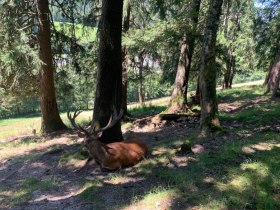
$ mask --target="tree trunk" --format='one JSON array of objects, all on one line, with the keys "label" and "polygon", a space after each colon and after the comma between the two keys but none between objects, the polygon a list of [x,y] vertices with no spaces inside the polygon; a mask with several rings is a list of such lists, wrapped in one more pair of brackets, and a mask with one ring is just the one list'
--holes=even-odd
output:
[{"label": "tree trunk", "polygon": [[144,95],[143,80],[143,71],[144,59],[142,53],[141,53],[139,57],[140,62],[139,69],[139,84],[138,91],[139,99],[139,103],[142,105],[144,105],[144,101],[145,99]]},{"label": "tree trunk", "polygon": [[271,91],[272,91],[272,97],[276,97],[280,96],[280,95],[278,92],[279,88],[280,74],[280,42],[279,40],[277,52],[272,66],[270,68],[265,81],[266,89],[267,89],[266,92],[267,93]]},{"label": "tree trunk", "polygon": [[[103,127],[106,126],[112,113],[114,106],[119,111],[121,107],[122,93],[122,56],[121,45],[122,23],[122,18],[123,0],[117,0],[111,1],[107,0],[102,0],[102,16],[100,24],[100,41],[99,48],[98,71],[94,110],[92,125],[92,127],[97,126]],[[103,132],[100,140],[105,143],[109,143],[123,140],[120,122],[117,122],[113,127]]]},{"label": "tree trunk", "polygon": [[189,75],[191,66],[191,62],[194,49],[195,37],[193,34],[196,30],[196,26],[198,22],[199,11],[200,7],[201,0],[193,0],[190,5],[190,11],[193,15],[189,20],[194,27],[191,31],[191,28],[188,33],[186,30],[180,49],[180,54],[174,86],[172,93],[167,110],[167,112],[173,114],[183,112],[187,112],[188,108],[187,103],[187,94]]},{"label": "tree trunk", "polygon": [[197,79],[196,91],[194,95],[191,95],[191,101],[192,105],[200,105],[200,95],[201,97],[200,90],[199,80],[200,81],[199,75]]},{"label": "tree trunk", "polygon": [[231,46],[228,47],[227,56],[226,71],[224,75],[223,86],[222,84],[223,89],[228,89],[232,88],[232,82],[235,72],[235,60],[233,55],[232,52]]},{"label": "tree trunk", "polygon": [[204,35],[204,40],[201,57],[200,76],[201,105],[201,119],[200,123],[201,129],[201,135],[205,136],[220,129],[220,124],[218,116],[218,109],[216,93],[216,78],[215,55],[215,49],[217,33],[223,0],[211,0],[207,18],[206,23]]},{"label": "tree trunk", "polygon": [[39,49],[39,56],[42,62],[40,73],[40,98],[42,117],[41,127],[41,131],[43,134],[48,133],[66,128],[60,117],[57,106],[55,90],[54,81],[54,74],[52,58],[51,45],[51,41],[50,22],[48,14],[49,14],[49,9],[48,0],[37,0],[36,4],[38,16],[38,36],[37,34]]},{"label": "tree trunk", "polygon": [[[124,112],[124,116],[128,115],[127,104],[127,93],[128,79],[127,75],[128,67],[128,62],[127,49],[128,48],[124,47],[122,49],[122,106],[121,104],[122,109]],[[126,14],[123,20],[123,33],[127,33],[129,29],[130,23],[130,19],[131,7],[129,2],[126,10]]]}]

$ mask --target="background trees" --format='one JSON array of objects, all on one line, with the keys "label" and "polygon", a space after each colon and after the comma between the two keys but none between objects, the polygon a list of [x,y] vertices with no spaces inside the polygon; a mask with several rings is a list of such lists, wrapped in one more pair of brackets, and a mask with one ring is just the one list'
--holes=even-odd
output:
[{"label": "background trees", "polygon": [[255,38],[257,42],[257,46],[256,49],[258,57],[258,67],[262,68],[267,71],[267,75],[265,81],[266,89],[266,93],[272,91],[272,96],[279,96],[279,91],[278,93],[279,87],[279,56],[280,50],[279,52],[280,33],[279,29],[280,25],[279,24],[280,16],[279,12],[280,10],[280,6],[279,1],[273,1],[258,1],[256,10],[257,10],[255,22]]},{"label": "background trees", "polygon": [[[169,108],[170,113],[179,111],[186,111],[187,92],[197,90],[199,76],[201,81],[209,80],[209,84],[201,88],[202,97],[208,95],[212,101],[216,97],[210,93],[217,85],[221,85],[225,88],[230,88],[234,82],[245,81],[249,78],[258,79],[264,79],[264,69],[268,71],[266,80],[267,90],[273,90],[273,95],[277,95],[279,76],[278,62],[279,42],[279,1],[236,1],[226,0],[222,7],[222,16],[217,26],[211,22],[207,25],[218,27],[216,47],[212,46],[215,52],[216,58],[211,64],[214,74],[206,75],[203,66],[206,51],[204,38],[207,32],[204,28],[207,23],[207,15],[208,7],[214,2],[207,0],[156,1],[152,0],[139,1],[129,0],[124,3],[124,15],[118,14],[117,18],[122,17],[122,40],[123,94],[122,107],[126,110],[126,103],[140,101],[144,106],[145,100],[172,95]],[[115,21],[103,23],[101,6],[107,2],[75,1],[68,0],[58,1],[50,1],[50,12],[49,16],[52,59],[48,59],[53,68],[58,110],[66,110],[77,107],[88,109],[93,108],[93,100],[97,104],[96,109],[101,110],[106,107],[103,111],[95,111],[96,121],[103,125],[108,119],[113,103],[118,109],[119,105],[118,99],[110,99],[115,102],[108,102],[110,98],[119,98],[120,94],[119,87],[112,96],[106,96],[106,105],[100,102],[101,95],[105,95],[113,90],[107,84],[112,82],[112,78],[104,79],[99,71],[97,79],[97,71],[105,68],[107,72],[120,68],[120,64],[112,64],[119,59],[119,40],[118,47],[109,52],[110,46],[102,43],[106,38],[108,44],[110,40],[108,28],[114,25],[113,30],[117,31]],[[0,42],[2,50],[0,54],[1,73],[0,84],[1,103],[0,114],[2,118],[23,113],[42,111],[38,104],[40,69],[43,58],[39,56],[39,43],[35,35],[39,32],[34,5],[25,1],[1,1],[0,15],[1,19],[0,34],[2,38]],[[101,57],[110,55],[114,57],[112,61]],[[202,106],[202,114],[206,110],[206,106]],[[211,101],[212,107],[216,107],[215,102]],[[99,26],[101,34],[96,33]],[[210,79],[216,73],[216,79]],[[115,78],[120,79],[119,72]],[[196,99],[200,98],[197,93]]]}]

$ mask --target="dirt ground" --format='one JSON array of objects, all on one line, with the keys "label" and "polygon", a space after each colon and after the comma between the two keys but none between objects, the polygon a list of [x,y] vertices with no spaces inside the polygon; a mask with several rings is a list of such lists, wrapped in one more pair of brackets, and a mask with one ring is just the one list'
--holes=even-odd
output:
[{"label": "dirt ground", "polygon": [[[138,169],[137,165],[133,167],[122,169],[116,173],[112,173],[102,172],[97,164],[93,160],[87,163],[87,160],[80,160],[71,165],[61,163],[61,157],[65,152],[73,154],[81,148],[82,139],[79,139],[75,131],[68,131],[66,132],[56,133],[47,137],[47,141],[39,137],[35,140],[38,142],[43,141],[34,149],[19,150],[15,156],[8,159],[0,158],[0,189],[5,189],[0,196],[0,209],[28,210],[67,209],[79,210],[94,209],[110,209],[145,209],[145,206],[131,206],[135,195],[143,193],[150,188],[151,182],[150,178],[137,173]],[[176,138],[188,136],[190,134],[198,134],[199,126],[199,118],[192,117],[192,118],[185,117],[176,121],[160,121],[153,116],[146,116],[135,121],[132,126],[123,130],[125,138],[133,135],[137,136],[144,140],[149,146],[151,153],[150,158],[154,158],[165,153],[167,149],[162,148],[155,146],[162,142],[167,144]],[[187,167],[189,159],[185,156],[178,155],[169,160],[167,165],[174,168]],[[231,139],[230,137],[222,137],[203,145],[203,150],[216,150],[223,144]],[[219,107],[220,111],[231,112],[238,111],[245,103],[241,103],[231,104],[221,103]],[[96,184],[88,194],[93,194],[91,201],[86,201],[81,195],[85,190],[84,183],[92,181]],[[193,209],[195,207],[184,204],[177,200],[171,209]],[[31,186],[37,179],[41,183],[48,183],[51,187],[40,188],[33,191]],[[22,184],[24,180],[32,178],[33,182],[24,184],[25,191],[30,191],[28,197],[24,197],[24,192],[18,192],[18,189],[22,189]],[[158,209],[169,209],[171,201],[167,200],[159,204]],[[16,194],[18,197],[17,202],[11,206],[10,197]],[[14,140],[16,141],[24,141],[27,137]],[[114,179],[115,174],[123,178]],[[176,147],[168,149],[178,150],[180,148]],[[242,125],[237,124],[231,125],[237,127]]]}]

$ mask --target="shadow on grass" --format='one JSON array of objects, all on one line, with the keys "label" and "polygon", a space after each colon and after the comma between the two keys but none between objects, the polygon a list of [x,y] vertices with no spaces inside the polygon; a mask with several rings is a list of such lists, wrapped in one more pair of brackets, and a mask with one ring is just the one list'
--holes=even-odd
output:
[{"label": "shadow on grass", "polygon": [[259,85],[255,85],[251,86],[245,86],[241,88],[236,88],[218,91],[218,100],[221,102],[225,102],[225,101],[229,103],[231,102],[235,102],[237,100],[246,100],[255,98],[264,94],[264,89]]},{"label": "shadow on grass", "polygon": [[280,106],[279,99],[266,99],[268,100],[264,100],[257,102],[249,102],[236,109],[229,114],[227,113],[221,113],[221,119],[225,121],[229,121],[232,122],[236,121],[240,123],[244,123],[248,126],[250,125],[251,127],[260,126],[274,125],[278,123],[279,125],[278,116],[280,116]]},{"label": "shadow on grass", "polygon": [[[17,167],[17,173],[11,175],[1,183],[0,199],[2,207],[11,205],[14,210],[23,207],[33,209],[38,208],[85,209],[121,209],[130,205],[135,207],[151,209],[159,208],[182,209],[197,206],[203,209],[279,209],[280,169],[280,136],[276,133],[264,133],[260,135],[255,135],[245,139],[237,139],[227,144],[221,145],[219,149],[199,155],[180,156],[171,151],[179,147],[171,136],[163,141],[154,139],[148,140],[150,135],[143,133],[136,134],[142,136],[146,141],[150,141],[151,150],[155,151],[161,148],[162,154],[154,154],[152,158],[144,161],[133,167],[121,170],[115,173],[103,173],[95,164],[85,166],[81,171],[63,164],[58,166],[64,152],[75,154],[80,144],[62,145],[60,150],[54,147],[50,148],[53,152],[41,154],[26,164],[11,165],[12,169],[8,167],[0,169],[0,177],[4,171],[14,171]],[[186,158],[186,165],[181,166],[172,162],[171,158]],[[164,130],[158,130],[154,135],[161,136]],[[30,153],[44,151],[35,150]],[[194,143],[196,138],[190,138]],[[175,129],[171,127],[166,129]]]},{"label": "shadow on grass", "polygon": [[[211,141],[207,139],[201,140],[187,126],[179,128],[171,124],[153,132],[143,133],[133,133],[147,142],[154,153],[150,159],[145,160],[133,167],[121,170],[115,173],[103,173],[96,164],[88,164],[80,170],[81,166],[63,164],[62,159],[66,161],[76,158],[81,162],[85,158],[77,153],[81,146],[78,142],[70,144],[63,142],[59,145],[52,145],[46,148],[37,148],[30,150],[28,154],[16,155],[0,167],[0,208],[53,209],[57,208],[64,209],[122,209],[128,206],[133,206],[139,209],[162,209],[166,208],[175,209],[184,209],[196,207],[203,209],[280,209],[280,150],[280,138],[278,133],[272,132],[256,133],[247,138],[240,138],[216,143],[214,138],[211,143],[217,148],[200,155],[191,154],[183,156],[175,153],[179,148],[182,142],[187,139],[193,144],[198,142],[202,144]],[[265,124],[272,121],[273,117],[278,116],[280,108],[277,102],[249,104],[230,116],[223,116],[223,120],[244,122],[253,126]],[[62,138],[73,140],[77,138],[74,133],[60,134]],[[29,154],[37,154],[36,156],[26,159]],[[158,112],[166,107],[162,107],[151,112]],[[25,139],[25,143],[29,145],[32,141]],[[184,164],[178,164],[175,160],[179,159]],[[140,110],[141,115],[148,110]],[[58,138],[57,135],[48,138]],[[195,129],[200,123],[196,122]],[[48,188],[44,183],[49,183]],[[12,162],[17,159],[14,164]]]}]

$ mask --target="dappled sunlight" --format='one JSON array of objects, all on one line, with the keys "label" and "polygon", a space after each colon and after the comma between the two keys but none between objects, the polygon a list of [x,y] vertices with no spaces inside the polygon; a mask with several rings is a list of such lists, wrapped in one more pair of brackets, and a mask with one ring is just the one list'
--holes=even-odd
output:
[{"label": "dappled sunlight", "polygon": [[260,178],[264,178],[268,176],[269,174],[269,169],[264,163],[258,162],[254,162],[252,163],[242,163],[240,167],[243,171],[244,171],[248,170],[253,172],[259,176]]},{"label": "dappled sunlight", "polygon": [[242,151],[247,154],[254,153],[258,151],[269,151],[275,147],[276,147],[280,148],[280,144],[275,142],[261,142],[257,144],[255,144],[244,146],[242,147]]},{"label": "dappled sunlight", "polygon": [[237,192],[241,193],[247,189],[252,186],[251,180],[249,178],[241,176],[240,176],[233,178],[230,182],[226,183],[227,184],[221,182],[217,182],[216,185],[217,189],[221,191],[233,190]]},{"label": "dappled sunlight", "polygon": [[39,194],[39,196],[28,202],[38,202],[46,200],[49,201],[57,201],[64,200],[70,198],[74,196],[76,196],[83,192],[84,188],[77,187],[73,188],[74,187],[70,188],[69,188],[67,192],[64,192],[61,194],[60,195],[52,192],[53,193],[47,193]]},{"label": "dappled sunlight", "polygon": [[[3,150],[0,150],[0,159],[11,159],[23,156],[27,156],[30,155],[30,157],[35,156],[34,151],[41,152],[39,151],[45,152],[55,146],[74,144],[68,141],[69,139],[65,137],[52,139],[42,139],[31,137],[30,136],[30,140],[28,143],[24,143],[24,140],[19,140],[15,142],[11,142],[10,144],[7,144],[0,146],[4,148]],[[15,147],[17,148],[15,151]]]},{"label": "dappled sunlight", "polygon": [[144,181],[145,179],[144,177],[140,178],[141,177],[133,178],[125,176],[119,176],[115,175],[117,176],[112,176],[109,180],[105,180],[104,183],[116,185],[122,184],[133,183]]},{"label": "dappled sunlight", "polygon": [[174,199],[179,196],[179,193],[174,189],[167,189],[159,187],[157,187],[145,193],[145,195],[139,197],[135,197],[130,206],[126,208],[122,208],[125,210],[140,209],[152,210],[157,209],[169,209],[171,206]]}]

